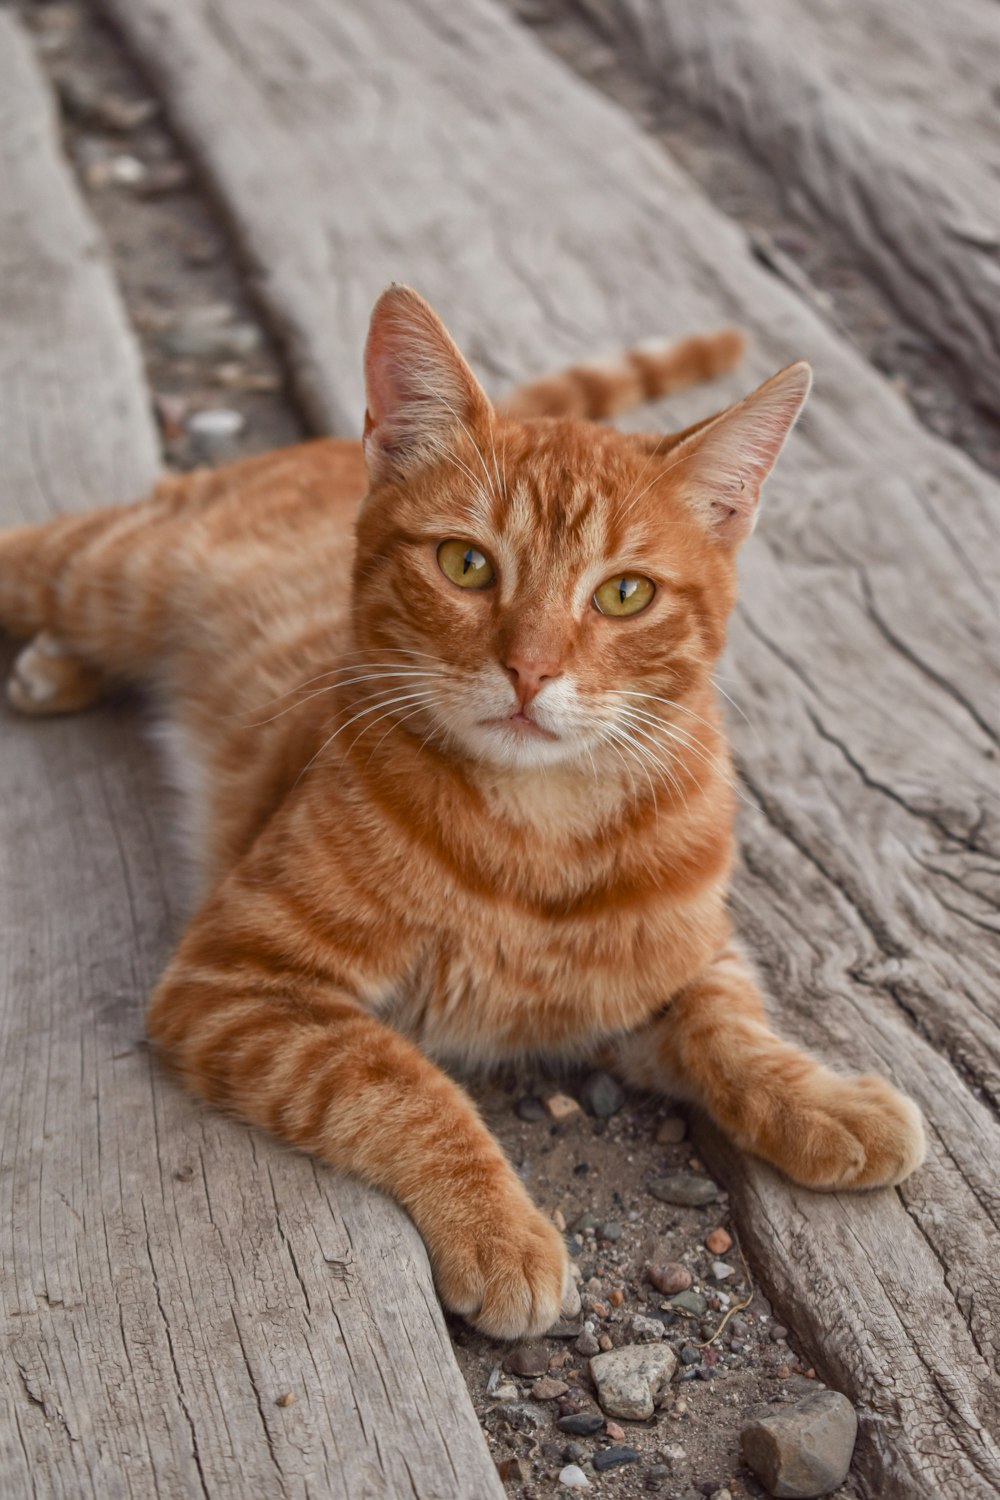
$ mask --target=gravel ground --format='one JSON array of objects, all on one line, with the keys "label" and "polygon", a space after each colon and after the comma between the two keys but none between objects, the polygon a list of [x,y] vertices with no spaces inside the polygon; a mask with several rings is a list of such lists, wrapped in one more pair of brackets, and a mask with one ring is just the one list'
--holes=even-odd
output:
[{"label": "gravel ground", "polygon": [[[478,1104],[537,1202],[565,1230],[584,1302],[581,1317],[530,1348],[531,1357],[499,1347],[455,1319],[450,1322],[456,1353],[509,1494],[529,1500],[573,1493],[558,1481],[567,1464],[579,1465],[590,1480],[589,1493],[621,1497],[658,1495],[673,1500],[758,1496],[766,1494],[739,1459],[739,1432],[745,1420],[823,1388],[814,1371],[797,1356],[794,1334],[779,1323],[767,1301],[749,1279],[728,1213],[727,1195],[710,1182],[687,1137],[687,1120],[665,1100],[631,1095],[611,1118],[592,1117],[575,1099],[587,1097],[587,1074],[567,1079],[522,1076],[472,1088]],[[589,1353],[645,1342],[653,1331],[634,1317],[658,1323],[679,1364],[663,1405],[645,1422],[605,1419],[595,1400]],[[693,1207],[659,1200],[649,1186],[680,1177],[682,1187],[702,1184],[707,1203]],[[601,1453],[625,1446],[636,1454],[634,1461],[597,1473]],[[592,1436],[559,1429],[560,1417],[591,1415]],[[849,1484],[836,1491],[839,1500],[857,1495]],[[566,1389],[539,1385],[548,1377]],[[519,1368],[545,1373],[521,1376]]]},{"label": "gravel ground", "polygon": [[[523,1074],[472,1089],[483,1111],[538,1203],[565,1229],[584,1301],[580,1320],[527,1350],[510,1351],[451,1321],[456,1354],[509,1494],[527,1499],[571,1493],[574,1465],[592,1494],[726,1500],[765,1493],[739,1460],[739,1430],[750,1415],[779,1410],[822,1386],[747,1273],[723,1192],[708,1184],[701,1207],[663,1201],[649,1186],[678,1173],[687,1187],[704,1176],[687,1137],[687,1121],[664,1101],[616,1097],[607,1082],[597,1088],[598,1116],[576,1102],[589,1097],[586,1076],[560,1080]],[[61,96],[66,147],[106,240],[146,361],[168,466],[220,461],[298,440],[305,432],[287,389],[281,361],[254,306],[224,225],[124,52],[100,21],[82,5],[24,0],[21,7]],[[722,207],[745,226],[756,253],[853,339],[905,392],[924,421],[1000,473],[1000,424],[964,401],[955,372],[928,341],[903,324],[887,298],[852,262],[848,249],[810,228],[761,170],[706,122],[653,110],[606,54],[547,27],[543,40],[644,120]],[[639,1422],[606,1417],[596,1404],[589,1363],[593,1353],[646,1343],[677,1357],[677,1371],[653,1415]],[[850,1482],[835,1493],[842,1500],[858,1494]]]}]

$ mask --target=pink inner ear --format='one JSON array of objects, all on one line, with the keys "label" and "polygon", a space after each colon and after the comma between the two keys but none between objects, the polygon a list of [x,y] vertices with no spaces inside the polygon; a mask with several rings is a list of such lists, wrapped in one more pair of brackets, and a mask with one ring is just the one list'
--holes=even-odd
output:
[{"label": "pink inner ear", "polygon": [[420,296],[407,287],[390,287],[379,299],[373,312],[365,354],[367,405],[365,428],[365,452],[373,478],[389,477],[440,457],[461,430],[489,412],[488,400],[437,315]]},{"label": "pink inner ear", "polygon": [[672,458],[688,463],[681,482],[693,505],[719,540],[731,545],[739,544],[752,530],[757,516],[761,487],[769,475],[810,391],[812,373],[806,362],[799,362],[778,373],[746,398],[675,449]]}]

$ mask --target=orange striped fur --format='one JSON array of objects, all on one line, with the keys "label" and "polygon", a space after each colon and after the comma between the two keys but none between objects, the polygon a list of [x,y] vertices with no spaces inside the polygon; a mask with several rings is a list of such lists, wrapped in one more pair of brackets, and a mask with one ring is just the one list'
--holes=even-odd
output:
[{"label": "orange striped fur", "polygon": [[[375,307],[366,357],[368,401],[364,443],[329,439],[163,483],[148,500],[0,535],[0,627],[29,638],[8,687],[13,705],[32,714],[83,708],[116,682],[152,683],[170,707],[170,734],[195,811],[204,897],[150,1003],[149,1033],[187,1085],[208,1099],[396,1195],[424,1234],[443,1301],[501,1338],[541,1332],[575,1296],[560,1235],[536,1209],[461,1087],[442,1069],[539,1054],[605,1058],[638,1084],[695,1098],[737,1140],[805,1184],[828,1189],[897,1182],[922,1159],[923,1133],[917,1109],[880,1078],[841,1078],[773,1034],[750,968],[734,947],[725,902],[732,857],[733,796],[729,758],[711,679],[735,596],[735,549],[753,526],[760,489],[807,394],[808,368],[794,364],[729,411],[672,437],[629,437],[552,409],[607,413],[620,400],[724,367],[738,352],[735,334],[689,343],[655,375],[630,355],[631,385],[599,387],[578,372],[533,386],[493,409],[432,310],[407,288],[390,288]],[[612,611],[634,597],[646,606],[627,616]],[[446,574],[445,541],[461,544]]]}]

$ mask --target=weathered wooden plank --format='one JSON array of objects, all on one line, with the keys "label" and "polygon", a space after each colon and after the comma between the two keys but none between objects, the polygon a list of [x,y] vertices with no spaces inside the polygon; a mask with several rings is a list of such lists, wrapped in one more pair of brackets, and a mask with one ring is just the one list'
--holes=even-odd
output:
[{"label": "weathered wooden plank", "polygon": [[[122,707],[67,721],[0,720],[3,799],[0,808],[0,1264],[0,1393],[0,1491],[6,1497],[167,1497],[419,1497],[447,1500],[503,1494],[452,1354],[419,1238],[393,1204],[189,1101],[154,1067],[142,1040],[142,1005],[184,917],[168,803],[159,795],[136,715]],[[157,472],[157,449],[140,362],[95,233],[58,153],[50,106],[22,34],[9,11],[0,14],[0,525],[142,492]]]},{"label": "weathered wooden plank", "polygon": [[[931,1162],[901,1192],[827,1199],[797,1192],[755,1163],[728,1164],[746,1238],[788,1315],[809,1332],[810,1356],[861,1408],[860,1470],[880,1498],[994,1494],[999,1486],[996,1263],[1000,1000],[996,931],[998,843],[995,619],[1000,488],[917,425],[886,383],[751,259],[741,237],[627,118],[558,65],[489,0],[444,9],[430,0],[371,0],[362,8],[289,0],[278,15],[264,0],[104,0],[161,89],[227,208],[318,422],[357,432],[362,405],[357,356],[371,298],[389,278],[410,280],[435,301],[492,385],[644,335],[737,321],[753,326],[758,346],[743,384],[800,354],[816,362],[819,382],[811,413],[781,465],[758,536],[746,552],[743,597],[724,684],[755,723],[732,725],[755,803],[743,816],[746,867],[734,903],[742,926],[758,951],[787,1030],[849,1064],[880,1067],[917,1095],[931,1120]],[[678,423],[704,410],[704,392],[670,408]]]},{"label": "weathered wooden plank", "polygon": [[1000,20],[995,8],[964,0],[943,7],[930,0],[874,9],[862,2],[803,6],[795,0],[713,0],[701,5],[679,5],[663,0],[520,0],[526,12],[609,41],[618,63],[640,81],[650,102],[670,98],[718,120],[773,170],[797,206],[846,239],[913,323],[954,356],[972,393],[994,408],[1000,395],[1000,140],[995,89]]}]

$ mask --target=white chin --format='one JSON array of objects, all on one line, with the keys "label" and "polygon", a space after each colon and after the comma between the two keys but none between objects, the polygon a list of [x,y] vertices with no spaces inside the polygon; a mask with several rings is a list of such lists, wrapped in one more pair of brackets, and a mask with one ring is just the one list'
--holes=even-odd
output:
[{"label": "white chin", "polygon": [[476,758],[497,766],[526,769],[563,763],[579,753],[579,748],[565,740],[513,727],[509,729],[499,725],[474,725],[460,734],[463,745]]}]

